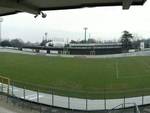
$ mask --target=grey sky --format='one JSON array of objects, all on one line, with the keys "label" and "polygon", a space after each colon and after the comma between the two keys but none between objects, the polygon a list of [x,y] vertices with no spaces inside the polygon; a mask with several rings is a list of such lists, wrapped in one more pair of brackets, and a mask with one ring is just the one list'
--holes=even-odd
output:
[{"label": "grey sky", "polygon": [[20,38],[24,40],[25,41],[32,41],[34,42],[41,41],[44,34],[46,31],[48,34],[48,38],[51,39],[61,39],[65,41],[68,39],[71,40],[71,39],[80,40],[84,38],[83,26],[84,27],[88,27],[88,37],[94,38],[100,40],[112,40],[116,39],[117,40],[120,36],[122,31],[124,30],[128,30],[134,34],[137,34],[139,37],[148,38],[150,37],[150,13],[149,15],[150,7],[150,1],[148,0],[147,1],[144,6],[132,7],[128,10],[122,10],[122,7],[107,7],[91,8],[87,8],[71,10],[66,10],[52,11],[46,12],[48,16],[47,17],[46,19],[41,18],[40,16],[35,19],[33,15],[25,13],[22,13],[14,15],[3,17],[4,18],[4,22],[2,24],[2,38],[4,39]]}]

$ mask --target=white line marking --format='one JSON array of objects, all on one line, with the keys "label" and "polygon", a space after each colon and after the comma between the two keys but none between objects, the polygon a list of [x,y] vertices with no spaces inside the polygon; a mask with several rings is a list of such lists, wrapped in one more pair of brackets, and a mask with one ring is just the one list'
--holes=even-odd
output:
[{"label": "white line marking", "polygon": [[149,75],[144,75],[140,76],[134,75],[135,76],[132,75],[130,76],[120,76],[119,78],[129,79],[130,78],[137,78],[140,77],[138,78],[145,77],[149,77]]},{"label": "white line marking", "polygon": [[116,77],[118,80],[119,76],[119,72],[118,67],[118,62],[115,63],[116,71]]},{"label": "white line marking", "polygon": [[146,69],[147,67],[149,71],[150,65],[150,64],[143,62],[143,63],[146,67]]}]

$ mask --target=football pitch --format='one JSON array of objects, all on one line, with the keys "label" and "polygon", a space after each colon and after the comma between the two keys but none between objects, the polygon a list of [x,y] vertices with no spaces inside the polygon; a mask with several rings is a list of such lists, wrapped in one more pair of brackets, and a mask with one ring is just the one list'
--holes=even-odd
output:
[{"label": "football pitch", "polygon": [[69,96],[73,97],[88,98],[94,99],[107,98],[118,98],[126,96],[127,97],[137,96],[148,95],[150,94],[150,57],[146,56],[140,57],[135,57],[113,58],[90,59],[86,58],[68,58],[56,57],[36,56],[11,53],[0,53],[0,74],[11,79],[11,83],[19,87],[25,87],[29,89],[37,90],[45,92],[49,92],[53,91],[54,94]]}]

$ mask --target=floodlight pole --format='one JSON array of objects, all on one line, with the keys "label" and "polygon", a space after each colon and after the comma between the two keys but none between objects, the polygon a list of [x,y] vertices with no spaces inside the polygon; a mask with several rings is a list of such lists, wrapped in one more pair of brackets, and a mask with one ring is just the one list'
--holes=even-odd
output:
[{"label": "floodlight pole", "polygon": [[3,18],[0,18],[0,43],[2,39],[1,26],[2,21],[3,23]]},{"label": "floodlight pole", "polygon": [[48,35],[48,34],[49,33],[45,32],[45,37],[47,41]]},{"label": "floodlight pole", "polygon": [[86,33],[88,28],[86,27],[84,28],[85,32],[85,44],[86,42]]}]

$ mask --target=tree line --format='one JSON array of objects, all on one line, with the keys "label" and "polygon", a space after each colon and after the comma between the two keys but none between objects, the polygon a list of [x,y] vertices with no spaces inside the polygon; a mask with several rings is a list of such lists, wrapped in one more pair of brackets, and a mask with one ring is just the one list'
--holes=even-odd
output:
[{"label": "tree line", "polygon": [[146,39],[141,39],[137,36],[135,36],[131,33],[130,32],[125,30],[126,31],[123,31],[119,41],[120,42],[122,43],[122,47],[124,50],[135,49],[140,49],[140,43],[143,42],[144,42],[145,49],[146,48],[150,48],[150,38]]},{"label": "tree line", "polygon": [[[145,48],[150,48],[150,38],[148,39],[141,39],[137,36],[133,35],[133,34],[126,30],[124,31],[123,31],[119,40],[117,41],[114,42],[120,43],[122,43],[122,47],[124,50],[135,49],[139,49],[140,47],[140,43],[143,42],[144,42],[145,46]],[[13,39],[11,40],[4,40],[0,42],[0,46],[5,47],[15,47],[19,48],[25,46],[45,46],[46,43],[52,40],[46,40],[48,39],[43,40],[39,43],[35,43],[27,42],[25,43],[23,40],[19,39]],[[111,41],[111,40],[103,42],[104,41],[98,41],[92,38],[88,39],[87,41],[83,40],[79,41],[71,40],[70,43],[115,43],[113,42],[115,41]]]},{"label": "tree line", "polygon": [[14,39],[10,40],[6,39],[7,40],[4,40],[0,42],[0,46],[5,47],[15,47],[20,48],[24,46],[32,46],[41,45],[38,43],[33,43],[29,42],[29,41],[25,43],[23,40],[19,39]]}]

